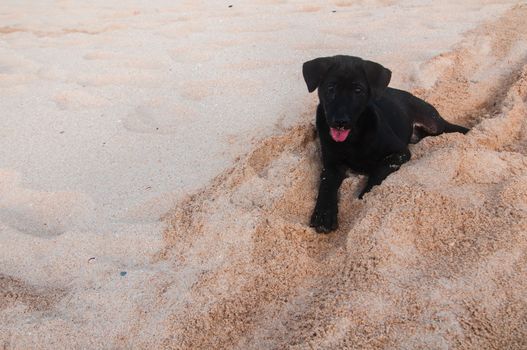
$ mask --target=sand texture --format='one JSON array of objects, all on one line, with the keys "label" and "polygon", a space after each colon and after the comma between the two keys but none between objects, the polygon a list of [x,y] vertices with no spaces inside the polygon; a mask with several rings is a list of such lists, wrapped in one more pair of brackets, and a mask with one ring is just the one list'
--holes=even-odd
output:
[{"label": "sand texture", "polygon": [[[180,65],[214,62],[214,50],[231,45],[252,45],[250,41],[268,37],[269,31],[301,31],[300,24],[335,8],[338,21],[310,29],[319,33],[333,30],[346,20],[345,15],[371,18],[373,30],[355,34],[350,27],[336,35],[298,41],[285,36],[276,40],[297,53],[262,53],[266,59],[221,62],[223,71],[243,69],[243,77],[213,77],[177,85],[177,98],[188,102],[166,106],[169,96],[154,98],[127,111],[122,127],[134,135],[176,136],[189,130],[195,116],[198,129],[187,133],[214,132],[198,115],[220,109],[229,121],[208,143],[210,150],[193,139],[183,144],[140,138],[136,142],[152,142],[160,148],[178,146],[197,159],[218,159],[210,168],[194,170],[197,178],[180,186],[169,182],[152,197],[133,191],[117,199],[104,193],[118,180],[148,184],[149,173],[172,160],[184,162],[181,179],[192,178],[192,167],[204,166],[189,159],[160,157],[160,164],[139,166],[138,179],[114,178],[97,190],[77,190],[81,184],[50,187],[24,176],[27,168],[4,165],[0,172],[0,348],[7,349],[129,349],[527,349],[527,6],[501,2],[445,2],[442,8],[412,6],[411,2],[383,1],[335,1],[330,8],[322,3],[263,1],[254,7],[275,7],[276,20],[233,20],[224,31],[241,35],[204,34],[196,39],[214,46],[212,51],[173,46],[170,52]],[[360,55],[385,63],[394,72],[394,86],[406,88],[436,106],[445,119],[472,128],[468,135],[450,134],[425,139],[410,148],[413,158],[361,200],[356,198],[365,178],[350,174],[340,189],[339,230],[327,235],[318,235],[307,225],[314,204],[320,167],[318,142],[314,126],[315,95],[308,95],[300,74],[302,59],[339,52]],[[109,101],[90,89],[65,87],[52,96],[54,108],[82,113],[83,109],[107,110]],[[429,16],[427,37],[408,39],[399,53],[396,47],[398,32],[386,32],[385,23],[405,23],[404,17],[377,18],[376,13],[392,11],[418,17]],[[139,85],[155,84],[160,74],[149,73],[164,62],[117,57],[115,52],[95,51],[86,60],[119,60],[146,68],[132,80]],[[52,40],[63,33],[97,36],[99,31],[123,31],[117,24],[74,28],[73,24],[59,28],[32,28],[32,35]],[[204,32],[206,20],[195,21],[176,11],[182,22],[174,32],[170,23],[157,27],[152,18],[134,29],[159,32],[169,37],[180,31]],[[86,85],[127,84],[130,77],[114,69],[113,74],[78,73]],[[374,40],[373,33],[395,38],[370,49],[364,42],[354,52],[344,51],[347,38]],[[0,84],[15,84],[22,94],[33,75],[3,73],[0,61]],[[295,82],[268,95],[259,79],[273,72],[272,77]],[[236,3],[230,12],[202,8],[223,18],[245,16]],[[157,114],[182,113],[191,119],[173,124]],[[465,18],[469,26],[442,31],[441,24]],[[24,35],[28,28],[0,27],[0,35]],[[285,9],[305,15],[290,28]],[[112,221],[102,213],[101,201],[108,201],[108,210],[122,215]],[[230,110],[222,105],[242,91],[244,95]],[[35,71],[48,76],[54,72],[34,66]],[[402,26],[399,36],[416,30]],[[276,116],[259,121],[260,113]],[[161,182],[164,169],[152,178]],[[253,127],[238,125],[245,118]],[[160,223],[151,219],[164,212]],[[281,74],[268,67],[280,66]],[[134,15],[123,10],[124,19]],[[94,172],[95,184],[102,175]],[[137,161],[132,155],[127,164]]]}]

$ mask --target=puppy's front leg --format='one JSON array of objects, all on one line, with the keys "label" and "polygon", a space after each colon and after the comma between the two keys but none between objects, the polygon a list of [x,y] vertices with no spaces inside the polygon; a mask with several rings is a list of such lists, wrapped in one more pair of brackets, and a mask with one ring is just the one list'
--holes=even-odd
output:
[{"label": "puppy's front leg", "polygon": [[318,233],[327,233],[338,228],[337,212],[338,214],[338,190],[345,176],[345,171],[335,166],[327,166],[321,171],[319,190],[315,208],[311,217],[310,226],[315,228]]},{"label": "puppy's front leg", "polygon": [[364,195],[368,192],[375,186],[381,184],[384,179],[390,174],[398,170],[402,164],[408,161],[411,157],[409,150],[407,150],[401,153],[395,153],[388,156],[384,158],[376,168],[368,175],[368,179],[367,183],[365,187],[359,195],[359,199],[362,199]]}]

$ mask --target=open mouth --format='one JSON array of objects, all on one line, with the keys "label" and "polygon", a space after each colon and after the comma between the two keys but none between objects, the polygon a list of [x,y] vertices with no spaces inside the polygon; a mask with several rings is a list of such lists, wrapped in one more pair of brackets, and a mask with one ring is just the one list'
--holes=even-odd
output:
[{"label": "open mouth", "polygon": [[349,134],[350,130],[351,129],[337,128],[330,128],[330,133],[333,140],[337,142],[341,142],[345,141]]}]

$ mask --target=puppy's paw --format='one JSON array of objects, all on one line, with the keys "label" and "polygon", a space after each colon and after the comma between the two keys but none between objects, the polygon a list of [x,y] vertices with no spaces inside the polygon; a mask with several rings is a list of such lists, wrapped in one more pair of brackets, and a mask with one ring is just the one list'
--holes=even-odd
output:
[{"label": "puppy's paw", "polygon": [[338,228],[337,209],[321,209],[315,208],[310,221],[310,226],[315,228],[316,232],[321,233],[328,233],[337,229]]},{"label": "puppy's paw", "polygon": [[411,156],[411,155],[409,151],[405,152],[399,153],[394,153],[387,156],[383,159],[383,163],[393,169],[397,169],[403,164],[410,160]]}]

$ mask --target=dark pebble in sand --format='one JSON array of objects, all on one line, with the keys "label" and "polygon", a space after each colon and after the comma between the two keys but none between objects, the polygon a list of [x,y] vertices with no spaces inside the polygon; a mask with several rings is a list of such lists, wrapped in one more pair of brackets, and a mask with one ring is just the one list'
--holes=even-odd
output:
[{"label": "dark pebble in sand", "polygon": [[120,276],[124,276],[128,273],[125,271],[121,271],[120,274]]},{"label": "dark pebble in sand", "polygon": [[231,8],[234,6],[232,5],[227,6],[230,8]]}]

